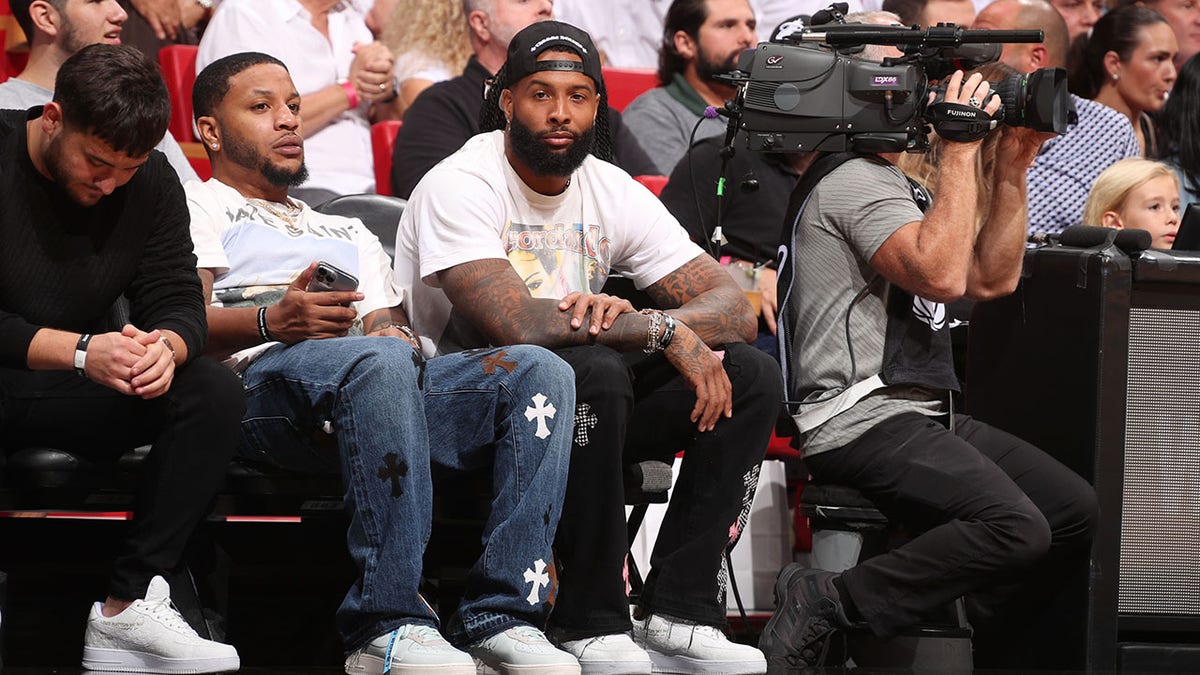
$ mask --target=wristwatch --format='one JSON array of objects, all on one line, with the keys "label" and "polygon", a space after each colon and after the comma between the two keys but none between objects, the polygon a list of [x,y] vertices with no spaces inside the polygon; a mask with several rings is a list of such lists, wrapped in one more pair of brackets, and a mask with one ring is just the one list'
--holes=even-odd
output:
[{"label": "wristwatch", "polygon": [[172,343],[168,337],[164,335],[160,338],[161,342],[165,345],[172,355],[173,361],[176,355],[176,351]]},{"label": "wristwatch", "polygon": [[85,369],[88,345],[92,337],[92,334],[82,334],[77,342],[75,349],[73,360],[73,365],[76,372],[80,377],[86,377]]}]

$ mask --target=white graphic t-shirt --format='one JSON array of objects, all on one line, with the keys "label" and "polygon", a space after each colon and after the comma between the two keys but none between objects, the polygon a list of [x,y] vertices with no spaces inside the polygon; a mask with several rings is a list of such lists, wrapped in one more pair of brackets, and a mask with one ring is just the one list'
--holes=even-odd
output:
[{"label": "white graphic t-shirt", "polygon": [[[212,304],[227,307],[263,306],[277,302],[298,274],[316,260],[327,262],[359,279],[359,290],[366,297],[353,305],[360,318],[376,310],[400,305],[403,295],[391,281],[391,262],[377,238],[357,219],[318,213],[299,200],[292,199],[302,207],[296,218],[284,218],[281,206],[245,198],[239,192],[215,179],[204,182],[192,182],[185,186],[191,218],[191,231],[198,268],[212,268],[215,275]],[[274,342],[236,352],[224,362],[238,372],[244,370],[254,358]]]},{"label": "white graphic t-shirt", "polygon": [[485,339],[453,311],[447,298],[437,285],[437,273],[459,264],[484,259],[508,259],[536,298],[559,299],[573,291],[599,293],[612,269],[621,272],[642,290],[703,253],[655,196],[618,167],[589,155],[561,195],[547,196],[533,191],[518,177],[504,155],[504,132],[496,131],[473,136],[459,151],[433,168],[414,189],[399,225],[396,246],[395,283],[407,292],[406,308],[425,344],[427,356],[487,345]]}]

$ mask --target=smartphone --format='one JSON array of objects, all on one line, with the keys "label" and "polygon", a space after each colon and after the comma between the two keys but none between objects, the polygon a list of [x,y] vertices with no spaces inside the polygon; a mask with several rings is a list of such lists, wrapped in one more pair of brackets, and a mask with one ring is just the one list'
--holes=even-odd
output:
[{"label": "smartphone", "polygon": [[325,261],[320,261],[306,289],[309,292],[346,291],[357,291],[359,281],[356,277]]}]

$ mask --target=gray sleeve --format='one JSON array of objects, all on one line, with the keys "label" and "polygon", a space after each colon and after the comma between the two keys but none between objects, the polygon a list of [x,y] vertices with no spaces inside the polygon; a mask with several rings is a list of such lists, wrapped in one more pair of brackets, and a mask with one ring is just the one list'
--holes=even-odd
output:
[{"label": "gray sleeve", "polygon": [[913,199],[912,190],[907,181],[894,167],[880,165],[866,159],[856,159],[848,162],[821,181],[813,195],[822,216],[821,220],[839,232],[864,260],[869,261],[886,240],[904,225],[923,219],[923,214]]},{"label": "gray sleeve", "polygon": [[654,164],[659,175],[668,175],[687,150],[687,138],[691,128],[683,129],[665,91],[657,88],[637,98],[624,110],[623,117],[625,125]]},{"label": "gray sleeve", "polygon": [[198,181],[199,177],[184,154],[180,146],[168,132],[157,147],[165,156],[168,162],[178,176],[181,185],[193,180]]}]

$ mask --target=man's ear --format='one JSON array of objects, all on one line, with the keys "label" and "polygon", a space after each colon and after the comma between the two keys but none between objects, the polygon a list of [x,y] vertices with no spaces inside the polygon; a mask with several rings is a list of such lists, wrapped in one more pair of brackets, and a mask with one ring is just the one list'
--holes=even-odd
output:
[{"label": "man's ear", "polygon": [[1032,45],[1028,53],[1029,57],[1028,64],[1031,70],[1035,70],[1041,68],[1046,67],[1048,62],[1048,52],[1043,44]]},{"label": "man's ear", "polygon": [[468,26],[470,31],[479,42],[487,42],[490,38],[490,18],[487,13],[481,10],[475,10],[470,13],[467,18]]},{"label": "man's ear", "polygon": [[196,125],[201,142],[209,153],[220,150],[221,141],[219,128],[215,117],[211,116],[202,116],[196,119]]},{"label": "man's ear", "polygon": [[65,126],[61,104],[57,102],[52,101],[45,104],[40,120],[42,131],[48,136],[53,136],[60,132]]},{"label": "man's ear", "polygon": [[1113,211],[1107,211],[1102,216],[1101,224],[1105,227],[1117,229],[1125,229],[1118,213]]},{"label": "man's ear", "polygon": [[[29,7],[30,18],[35,30],[45,33],[52,37],[56,37],[62,22],[61,12],[46,0],[34,0]],[[35,36],[30,35],[25,37],[32,44]]]},{"label": "man's ear", "polygon": [[511,122],[513,115],[513,109],[514,103],[513,96],[510,89],[501,90],[499,105],[507,121]]},{"label": "man's ear", "polygon": [[693,60],[696,56],[695,40],[686,31],[680,30],[675,32],[673,39],[676,52],[682,57],[689,60]]}]

